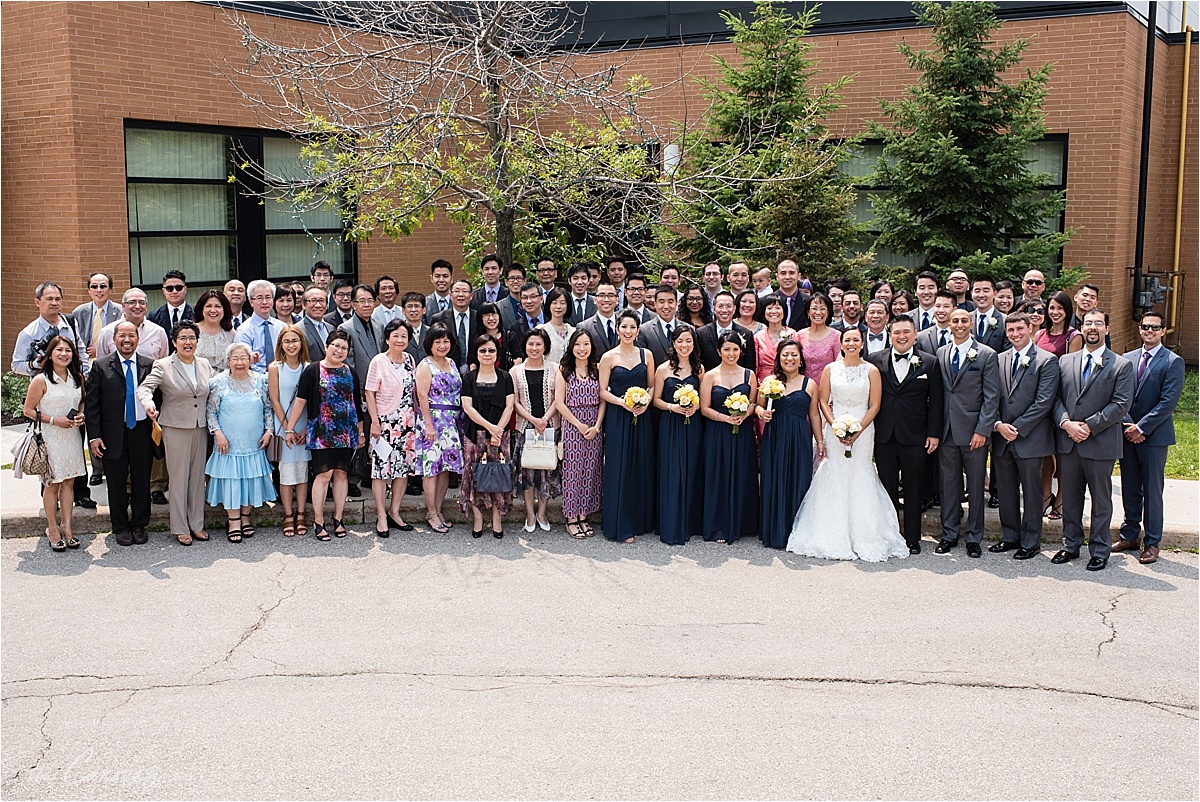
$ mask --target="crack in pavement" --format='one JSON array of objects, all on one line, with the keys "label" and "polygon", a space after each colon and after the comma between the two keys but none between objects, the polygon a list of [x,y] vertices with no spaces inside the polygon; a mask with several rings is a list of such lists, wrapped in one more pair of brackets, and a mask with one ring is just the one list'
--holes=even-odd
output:
[{"label": "crack in pavement", "polygon": [[[259,679],[329,679],[377,676],[415,679],[425,682],[442,679],[509,681],[497,689],[504,689],[525,682],[576,683],[605,688],[632,681],[649,681],[664,684],[668,682],[697,682],[768,683],[786,685],[833,684],[880,686],[936,687],[1012,691],[1032,691],[1093,698],[1148,706],[1196,720],[1197,705],[1175,703],[1073,688],[1058,687],[1032,683],[1026,684],[928,679],[810,676],[776,676],[729,674],[616,674],[598,675],[576,674],[502,674],[496,675],[390,671],[366,669],[338,672],[298,672],[255,674],[201,682],[161,683],[138,688],[123,688],[65,692],[47,697],[54,698],[134,691],[188,689],[244,682]],[[45,694],[5,696],[3,701],[21,698],[47,698]],[[458,689],[472,691],[480,689]]]},{"label": "crack in pavement", "polygon": [[43,742],[42,747],[32,765],[18,770],[12,777],[8,778],[10,782],[19,780],[24,771],[33,771],[37,770],[42,760],[53,745],[52,741],[46,733],[46,729],[49,715],[53,707],[55,696],[47,696],[47,705],[42,714],[39,732]]},{"label": "crack in pavement", "polygon": [[1110,606],[1108,610],[1097,611],[1101,617],[1102,624],[1107,627],[1110,631],[1109,637],[1099,642],[1097,646],[1096,653],[1098,659],[1101,655],[1102,648],[1106,645],[1114,642],[1117,636],[1116,626],[1107,619],[1116,609],[1118,600],[1130,592],[1127,590],[1117,595],[1109,600]]},{"label": "crack in pavement", "polygon": [[7,679],[3,681],[3,685],[45,681],[54,681],[66,679],[87,679],[108,680],[122,678],[135,678],[141,676],[137,674],[120,674],[108,675],[82,674],[67,674],[54,677],[37,677],[21,679]]}]

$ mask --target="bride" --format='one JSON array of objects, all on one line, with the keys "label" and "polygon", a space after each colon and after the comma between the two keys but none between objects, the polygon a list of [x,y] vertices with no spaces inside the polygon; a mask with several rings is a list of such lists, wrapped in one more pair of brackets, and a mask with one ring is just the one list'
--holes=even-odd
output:
[{"label": "bride", "polygon": [[[824,422],[827,456],[818,468],[795,518],[787,546],[787,551],[818,558],[880,562],[892,557],[906,557],[909,551],[900,532],[895,508],[880,482],[872,460],[874,448],[873,420],[880,408],[881,378],[879,369],[862,359],[863,337],[858,328],[849,328],[841,336],[843,357],[823,369],[819,390],[819,407]],[[851,416],[861,422],[861,431],[843,438],[836,438],[830,424],[844,416]]]}]

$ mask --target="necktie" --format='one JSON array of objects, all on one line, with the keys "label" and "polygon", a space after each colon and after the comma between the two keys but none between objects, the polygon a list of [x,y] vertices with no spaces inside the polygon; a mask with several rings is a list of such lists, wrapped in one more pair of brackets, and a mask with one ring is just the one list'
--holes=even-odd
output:
[{"label": "necktie", "polygon": [[328,338],[328,329],[325,323],[322,321],[317,323],[317,326],[322,346]]},{"label": "necktie", "polygon": [[172,310],[172,332],[177,327],[179,320],[179,311],[177,308]]},{"label": "necktie", "polygon": [[944,328],[940,333],[939,347],[947,344],[947,340],[948,330]]},{"label": "necktie", "polygon": [[611,319],[606,323],[607,329],[607,334],[608,342],[610,347],[615,346],[616,342],[616,338],[614,330]]},{"label": "necktie", "polygon": [[445,311],[447,308],[447,299],[443,298],[439,298],[438,302],[439,304],[439,311]]},{"label": "necktie", "polygon": [[467,336],[465,321],[465,315],[461,314],[458,314],[458,337],[461,349],[466,347]]},{"label": "necktie", "polygon": [[93,320],[90,344],[94,347],[98,342],[100,332],[104,325],[103,315],[104,307],[98,308],[93,307]]},{"label": "necktie", "polygon": [[576,322],[583,320],[584,310],[584,301],[577,299],[576,302]]},{"label": "necktie", "polygon": [[1137,381],[1139,385],[1143,380],[1150,360],[1152,355],[1149,351],[1144,352],[1137,374]]},{"label": "necktie", "polygon": [[921,326],[921,330],[924,330],[931,326],[930,316],[927,311],[923,313],[922,322]]},{"label": "necktie", "polygon": [[1013,364],[1011,374],[1011,378],[1015,378],[1016,373],[1018,369],[1022,355],[1018,353],[1014,353]]},{"label": "necktie", "polygon": [[952,358],[951,365],[952,375],[956,377],[958,375],[960,368],[960,349],[955,348]]},{"label": "necktie", "polygon": [[1088,383],[1092,370],[1093,362],[1089,354],[1085,359],[1082,378],[1084,386]]},{"label": "necktie", "polygon": [[492,303],[496,303],[498,291],[493,288],[487,290],[487,298],[488,302]]},{"label": "necktie", "polygon": [[259,361],[269,362],[273,356],[271,347],[270,334],[270,324],[269,319],[264,319],[263,324],[263,346],[261,350],[262,357]]},{"label": "necktie", "polygon": [[987,320],[987,317],[980,315],[979,320],[978,336],[981,340],[985,335],[985,328]]},{"label": "necktie", "polygon": [[129,359],[124,360],[125,368],[126,389],[125,398],[125,418],[127,430],[135,428],[137,422],[136,415],[136,408],[134,388],[136,383],[134,375],[132,371],[132,361]]},{"label": "necktie", "polygon": [[669,342],[672,334],[672,325],[669,321],[665,326],[666,338]]}]

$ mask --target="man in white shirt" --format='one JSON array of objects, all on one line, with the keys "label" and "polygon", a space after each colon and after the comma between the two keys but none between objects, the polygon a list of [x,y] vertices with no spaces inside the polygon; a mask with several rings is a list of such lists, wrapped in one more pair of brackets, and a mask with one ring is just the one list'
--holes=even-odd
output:
[{"label": "man in white shirt", "polygon": [[728,278],[729,290],[736,298],[740,293],[746,290],[750,287],[750,274],[748,266],[743,262],[733,262],[730,266],[728,272]]},{"label": "man in white shirt", "polygon": [[864,320],[866,328],[866,343],[868,355],[883,351],[890,346],[887,328],[889,317],[888,305],[881,300],[871,300],[867,305],[864,316]]},{"label": "man in white shirt", "polygon": [[91,300],[76,307],[71,315],[76,331],[84,343],[88,357],[95,359],[95,344],[101,329],[105,326],[118,320],[122,313],[121,307],[109,298],[112,287],[112,278],[106,272],[97,272],[88,277],[88,290]]},{"label": "man in white shirt", "polygon": [[979,275],[973,280],[971,293],[974,306],[972,313],[972,325],[975,338],[999,353],[1007,349],[1010,346],[1005,334],[1006,326],[1005,317],[994,305],[996,288],[994,279],[989,275]]},{"label": "man in white shirt", "polygon": [[247,290],[253,315],[238,328],[233,341],[245,343],[251,348],[253,361],[250,370],[261,373],[266,373],[269,365],[275,358],[275,348],[278,337],[285,326],[283,322],[271,316],[275,291],[274,284],[264,279],[260,279],[251,282]]},{"label": "man in white shirt", "polygon": [[590,271],[587,263],[575,263],[568,269],[568,283],[570,287],[570,292],[568,298],[569,307],[567,319],[573,326],[577,326],[596,312],[596,302],[587,290],[590,280]]},{"label": "man in white shirt", "polygon": [[391,320],[403,317],[403,310],[397,303],[398,290],[396,282],[392,277],[385,275],[377,279],[375,283],[376,294],[378,303],[372,314],[372,318],[376,321],[380,329],[384,328]]},{"label": "man in white shirt", "polygon": [[[167,356],[169,351],[167,333],[163,328],[147,318],[148,306],[146,292],[137,288],[130,288],[122,296],[123,320],[133,323],[138,332],[137,353],[154,360]],[[103,357],[115,351],[114,334],[118,320],[101,330],[96,346],[97,358]]]},{"label": "man in white shirt", "polygon": [[950,322],[950,315],[957,307],[953,294],[943,290],[936,293],[932,314],[933,325],[918,334],[916,344],[919,349],[936,354],[937,350],[951,341]]},{"label": "man in white shirt", "polygon": [[235,330],[251,315],[245,308],[246,288],[241,280],[231,279],[224,285],[223,292],[229,303],[231,310],[231,324]]},{"label": "man in white shirt", "polygon": [[607,278],[602,278],[597,287],[595,298],[596,314],[578,324],[577,328],[586,331],[592,340],[594,352],[601,356],[609,350],[617,345],[617,322],[616,318],[617,294],[615,288]]},{"label": "man in white shirt", "polygon": [[938,290],[938,280],[936,274],[930,271],[925,271],[917,275],[915,282],[915,295],[919,307],[907,313],[916,323],[918,332],[922,332],[934,325],[933,309]]}]

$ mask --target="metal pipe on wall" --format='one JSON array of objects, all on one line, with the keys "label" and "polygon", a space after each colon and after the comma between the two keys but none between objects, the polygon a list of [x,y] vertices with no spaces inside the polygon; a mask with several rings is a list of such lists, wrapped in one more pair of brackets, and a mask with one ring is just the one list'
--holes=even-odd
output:
[{"label": "metal pipe on wall", "polygon": [[1150,2],[1147,23],[1147,38],[1145,60],[1145,80],[1144,85],[1139,177],[1136,219],[1135,251],[1133,273],[1134,278],[1131,296],[1131,317],[1136,321],[1139,316],[1139,295],[1142,289],[1142,274],[1144,262],[1148,168],[1151,128],[1152,96],[1154,81],[1154,60],[1156,37],[1157,2]]},{"label": "metal pipe on wall", "polygon": [[1167,328],[1165,333],[1170,334],[1176,331],[1181,295],[1180,256],[1186,147],[1187,137],[1187,116],[1189,103],[1191,46],[1194,32],[1192,26],[1186,24],[1187,6],[1186,1],[1183,5],[1183,29],[1185,37],[1179,148],[1178,155],[1176,205],[1170,304],[1168,308]]}]

